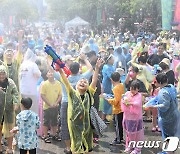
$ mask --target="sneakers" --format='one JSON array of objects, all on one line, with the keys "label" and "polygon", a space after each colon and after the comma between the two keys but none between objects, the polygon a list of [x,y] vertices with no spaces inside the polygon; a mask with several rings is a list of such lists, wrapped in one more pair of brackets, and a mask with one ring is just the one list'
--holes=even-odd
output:
[{"label": "sneakers", "polygon": [[110,145],[120,145],[122,143],[119,141],[115,140],[111,142]]},{"label": "sneakers", "polygon": [[51,141],[49,137],[47,136],[48,137],[44,137],[44,142],[47,143],[51,143]]},{"label": "sneakers", "polygon": [[61,141],[61,138],[58,136],[56,135],[52,137],[52,140],[57,141]]},{"label": "sneakers", "polygon": [[105,124],[111,124],[109,123],[111,122],[106,119],[103,120]]}]

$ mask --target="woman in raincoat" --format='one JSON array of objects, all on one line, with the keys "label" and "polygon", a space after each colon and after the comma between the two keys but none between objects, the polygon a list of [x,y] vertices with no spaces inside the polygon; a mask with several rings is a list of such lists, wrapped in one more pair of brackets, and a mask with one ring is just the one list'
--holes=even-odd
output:
[{"label": "woman in raincoat", "polygon": [[[157,96],[149,101],[145,106],[146,108],[148,107],[157,108],[158,110],[158,123],[161,130],[162,138],[163,140],[168,137],[180,137],[180,114],[178,110],[178,106],[177,93],[176,89],[172,84],[168,84],[168,78],[166,74],[165,73],[161,73],[156,76],[157,86],[161,87],[160,88],[160,89]],[[166,152],[162,152],[161,154],[167,154]]]},{"label": "woman in raincoat", "polygon": [[[18,104],[19,100],[19,96],[16,85],[15,84],[13,80],[7,77],[7,71],[5,66],[1,65],[0,66],[0,123],[0,142],[2,138],[2,127],[3,129],[3,133],[5,138],[7,138],[8,145],[7,154],[12,153],[12,148],[13,134],[10,133],[10,130],[14,128],[15,124],[15,105]],[[0,154],[2,151],[2,147],[0,143]]]},{"label": "woman in raincoat", "polygon": [[12,49],[11,50],[12,43],[9,43],[9,45],[7,45],[7,49],[4,53],[4,63],[7,68],[9,78],[13,80],[15,83],[19,91],[19,69],[23,58],[22,49],[22,37],[24,32],[22,31],[24,30],[20,30],[18,33],[18,43],[19,43],[18,47],[18,51],[16,55],[16,58],[14,58],[14,53]]},{"label": "woman in raincoat", "polygon": [[162,132],[162,138],[164,139],[168,137],[175,136],[175,135],[179,129],[178,126],[178,121],[179,115],[178,106],[177,93],[176,89],[173,85],[169,84],[168,83],[168,78],[166,74],[165,73],[161,73],[157,75],[156,80],[159,85],[160,89],[161,88],[158,94],[157,99],[157,105],[153,107],[157,107],[158,109],[158,121],[160,128]]}]

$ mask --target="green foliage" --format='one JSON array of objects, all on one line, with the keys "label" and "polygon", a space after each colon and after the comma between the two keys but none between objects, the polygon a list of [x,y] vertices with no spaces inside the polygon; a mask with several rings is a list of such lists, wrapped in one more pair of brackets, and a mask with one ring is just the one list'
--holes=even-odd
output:
[{"label": "green foliage", "polygon": [[0,0],[0,7],[1,5],[0,15],[4,17],[4,18],[8,18],[10,16],[16,16],[17,19],[26,19],[33,20],[38,18],[38,12],[36,6],[31,3],[30,1],[26,0]]},{"label": "green foliage", "polygon": [[119,19],[119,18],[126,17],[132,21],[128,21],[129,23],[138,22],[143,22],[144,19],[150,17],[152,18],[154,22],[157,22],[158,16],[158,14],[161,14],[161,7],[160,0],[65,0],[67,1],[61,0],[46,0],[48,4],[49,7],[48,12],[49,18],[59,20],[68,20],[73,18],[77,15],[81,16],[83,18],[88,21],[92,23],[94,23],[97,17],[97,14],[98,10],[105,10],[107,19],[108,18],[114,18],[117,23]]}]

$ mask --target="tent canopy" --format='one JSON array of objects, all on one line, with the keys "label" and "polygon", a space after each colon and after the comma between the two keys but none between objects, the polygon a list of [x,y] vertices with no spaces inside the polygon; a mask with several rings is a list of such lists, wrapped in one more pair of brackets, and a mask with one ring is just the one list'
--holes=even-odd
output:
[{"label": "tent canopy", "polygon": [[88,27],[90,24],[88,22],[79,17],[75,17],[75,18],[65,23],[65,25],[66,29],[71,27],[75,28],[76,27],[85,27],[83,26]]}]

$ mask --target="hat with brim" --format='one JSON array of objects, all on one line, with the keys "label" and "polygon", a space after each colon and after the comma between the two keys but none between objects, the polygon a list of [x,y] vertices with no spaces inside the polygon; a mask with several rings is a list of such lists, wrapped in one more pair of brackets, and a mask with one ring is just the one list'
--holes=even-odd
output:
[{"label": "hat with brim", "polygon": [[168,58],[164,58],[159,64],[159,65],[163,63],[164,63],[169,66],[170,66],[170,60]]},{"label": "hat with brim", "polygon": [[105,52],[107,51],[103,48],[101,48],[100,47],[99,52]]},{"label": "hat with brim", "polygon": [[4,65],[0,65],[0,73],[5,73],[7,76],[7,70],[5,66]]},{"label": "hat with brim", "polygon": [[70,55],[66,55],[63,59],[64,61],[68,61],[69,60],[74,61],[76,59],[74,58]]}]

